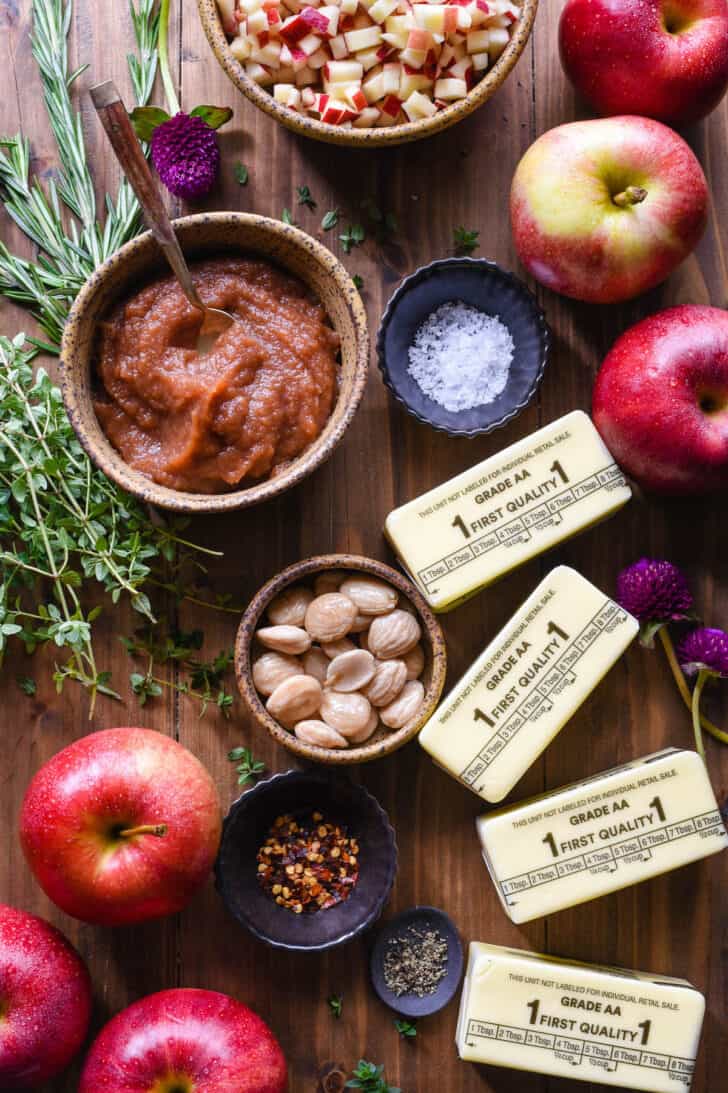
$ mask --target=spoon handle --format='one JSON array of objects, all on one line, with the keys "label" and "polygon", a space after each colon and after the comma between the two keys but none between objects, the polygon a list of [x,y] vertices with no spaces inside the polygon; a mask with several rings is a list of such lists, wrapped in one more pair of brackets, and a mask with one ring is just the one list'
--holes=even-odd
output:
[{"label": "spoon handle", "polygon": [[162,198],[122,100],[113,81],[107,81],[90,89],[91,99],[119,162],[139,202],[150,230],[163,251],[189,302],[198,309],[205,310],[196,290],[173,227],[164,205]]}]

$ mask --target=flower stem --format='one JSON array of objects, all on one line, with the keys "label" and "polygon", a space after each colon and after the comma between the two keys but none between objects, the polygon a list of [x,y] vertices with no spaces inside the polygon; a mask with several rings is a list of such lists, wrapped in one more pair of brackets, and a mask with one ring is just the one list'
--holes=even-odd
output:
[{"label": "flower stem", "polygon": [[177,115],[180,111],[180,105],[170,72],[168,47],[170,7],[170,0],[161,0],[159,30],[158,50],[160,71],[168,108],[171,115]]},{"label": "flower stem", "polygon": [[691,701],[693,726],[697,750],[707,767],[707,762],[703,743],[701,722],[700,717],[700,701],[704,685],[709,677],[709,673],[704,670],[700,670],[694,688]]},{"label": "flower stem", "polygon": [[[693,701],[684,674],[679,666],[672,641],[666,627],[662,626],[658,633],[674,678],[687,709],[692,709]],[[716,739],[723,743],[728,745],[728,733],[722,730],[701,713],[700,718],[701,727]]]}]

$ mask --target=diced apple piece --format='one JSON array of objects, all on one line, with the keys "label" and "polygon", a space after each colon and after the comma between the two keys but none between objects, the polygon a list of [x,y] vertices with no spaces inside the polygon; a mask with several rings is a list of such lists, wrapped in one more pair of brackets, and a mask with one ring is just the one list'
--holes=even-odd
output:
[{"label": "diced apple piece", "polygon": [[329,100],[328,94],[323,94],[319,93],[314,95],[313,111],[321,114],[325,110]]},{"label": "diced apple piece", "polygon": [[400,53],[402,63],[414,69],[418,69],[422,68],[427,58],[427,52],[423,50],[415,50],[408,47]]},{"label": "diced apple piece", "polygon": [[386,63],[383,68],[384,86],[385,94],[395,94],[399,92],[402,73],[402,66],[398,63]]},{"label": "diced apple piece", "polygon": [[280,67],[280,43],[276,42],[269,42],[263,47],[251,51],[250,59],[270,68],[277,69]]},{"label": "diced apple piece", "polygon": [[399,32],[387,32],[383,34],[383,41],[395,49],[402,50],[406,48],[406,44],[408,32],[406,29]]},{"label": "diced apple piece", "polygon": [[331,55],[327,49],[322,47],[308,58],[308,64],[311,69],[316,70],[322,69],[331,59]]},{"label": "diced apple piece", "polygon": [[376,66],[382,64],[382,58],[379,49],[372,49],[365,51],[361,51],[356,54],[356,59],[362,66],[366,73]]},{"label": "diced apple piece", "polygon": [[319,71],[315,71],[307,66],[296,71],[295,80],[296,86],[301,87],[309,85],[316,85],[319,81]]},{"label": "diced apple piece", "polygon": [[354,15],[358,7],[358,0],[341,0],[340,7],[342,14],[349,15]]},{"label": "diced apple piece", "polygon": [[348,83],[361,81],[363,76],[363,67],[359,62],[354,60],[346,61],[339,61],[331,60],[324,70],[324,78],[332,83]]},{"label": "diced apple piece", "polygon": [[402,76],[399,88],[399,96],[402,100],[406,100],[415,92],[420,92],[433,89],[433,80],[421,73],[411,73],[405,72]]},{"label": "diced apple piece", "polygon": [[237,25],[235,0],[218,0],[218,8],[225,33],[231,35],[236,34]]},{"label": "diced apple piece", "polygon": [[376,23],[381,24],[396,10],[399,0],[376,0],[369,9],[369,15]]},{"label": "diced apple piece", "polygon": [[245,66],[246,75],[257,83],[262,86],[269,86],[275,82],[273,74],[263,66],[256,62],[248,62]]},{"label": "diced apple piece", "polygon": [[457,12],[457,29],[460,31],[466,31],[470,29],[472,25],[472,18],[469,11],[464,7],[458,7]]},{"label": "diced apple piece", "polygon": [[312,88],[306,87],[301,90],[301,99],[303,107],[310,110],[313,107],[316,100],[316,95]]},{"label": "diced apple piece", "polygon": [[302,17],[302,12],[287,18],[282,24],[280,28],[280,36],[290,45],[298,43],[308,34],[310,29],[308,24]]},{"label": "diced apple piece", "polygon": [[376,47],[382,42],[382,31],[378,25],[372,26],[346,32],[344,36],[348,49],[352,53]]},{"label": "diced apple piece", "polygon": [[403,104],[402,108],[411,122],[418,119],[433,116],[437,111],[435,104],[425,95],[418,91],[413,91]]},{"label": "diced apple piece", "polygon": [[481,53],[476,53],[472,55],[473,68],[475,72],[482,72],[486,70],[490,62],[490,56],[486,51]]},{"label": "diced apple piece", "polygon": [[266,31],[269,25],[268,21],[267,14],[261,7],[247,16],[246,23],[246,33],[249,35],[257,35]]},{"label": "diced apple piece", "polygon": [[490,30],[481,30],[477,31],[472,31],[467,35],[466,44],[466,49],[469,54],[481,53],[489,49],[490,34]]},{"label": "diced apple piece", "polygon": [[402,101],[395,95],[387,95],[380,104],[380,110],[384,113],[392,117],[397,117],[402,107]]},{"label": "diced apple piece", "polygon": [[367,99],[360,86],[356,87],[350,84],[347,88],[345,99],[351,109],[357,113],[361,112],[368,107]]},{"label": "diced apple piece", "polygon": [[295,86],[288,84],[276,84],[273,91],[273,97],[275,101],[287,106],[294,107],[300,103],[301,92]]},{"label": "diced apple piece", "polygon": [[490,37],[489,46],[489,52],[492,54],[500,54],[507,45],[510,39],[508,30],[502,28],[492,27],[489,32]]},{"label": "diced apple piece", "polygon": [[443,46],[439,59],[439,65],[442,69],[446,68],[456,59],[454,47],[448,43]]},{"label": "diced apple piece", "polygon": [[329,43],[329,48],[334,59],[339,60],[345,59],[348,55],[348,49],[346,45],[344,34],[339,34],[331,39]]},{"label": "diced apple piece", "polygon": [[407,39],[407,48],[412,50],[428,52],[433,46],[434,42],[433,36],[431,32],[417,27],[409,31]]},{"label": "diced apple piece", "polygon": [[238,9],[246,15],[248,15],[264,7],[262,0],[238,0]]},{"label": "diced apple piece", "polygon": [[347,84],[339,83],[327,85],[327,93],[331,101],[342,102],[348,102],[347,94],[351,91],[359,90],[361,85],[358,83]]},{"label": "diced apple piece", "polygon": [[328,26],[324,33],[328,37],[333,38],[337,33],[340,14],[340,9],[334,4],[320,7],[318,10],[318,16],[324,16],[328,21]]},{"label": "diced apple piece", "polygon": [[231,51],[236,59],[241,62],[245,61],[250,57],[251,45],[250,41],[245,35],[239,35],[231,40],[230,45]]},{"label": "diced apple piece", "polygon": [[464,98],[467,94],[467,87],[464,79],[450,78],[444,78],[436,81],[434,88],[435,98],[446,102]]},{"label": "diced apple piece", "polygon": [[362,85],[362,89],[369,104],[377,102],[384,97],[384,77],[382,69],[373,69],[365,78]]},{"label": "diced apple piece", "polygon": [[353,123],[354,128],[366,128],[373,127],[376,123],[379,117],[379,112],[378,108],[372,106],[362,110]]},{"label": "diced apple piece", "polygon": [[444,33],[445,29],[447,6],[443,4],[416,3],[413,8],[413,13],[415,21],[417,27],[434,32]]},{"label": "diced apple piece", "polygon": [[309,57],[315,53],[322,46],[322,40],[318,35],[311,33],[300,40],[298,44],[300,49]]},{"label": "diced apple piece", "polygon": [[291,62],[294,70],[299,71],[307,66],[308,62],[308,57],[306,53],[297,46],[291,46],[290,51],[292,59]]},{"label": "diced apple piece", "polygon": [[330,124],[339,125],[344,122],[352,120],[357,116],[355,112],[347,109],[344,105],[329,103],[321,116],[321,121],[326,124]]}]

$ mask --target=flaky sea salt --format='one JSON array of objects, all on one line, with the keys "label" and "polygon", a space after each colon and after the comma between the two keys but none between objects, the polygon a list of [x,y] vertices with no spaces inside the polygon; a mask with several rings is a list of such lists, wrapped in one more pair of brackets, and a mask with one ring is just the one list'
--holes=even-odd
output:
[{"label": "flaky sea salt", "polygon": [[456,412],[491,403],[505,388],[513,358],[514,346],[509,330],[497,316],[491,316],[460,300],[443,304],[430,314],[417,330],[409,352],[409,373],[424,393],[448,411]]}]

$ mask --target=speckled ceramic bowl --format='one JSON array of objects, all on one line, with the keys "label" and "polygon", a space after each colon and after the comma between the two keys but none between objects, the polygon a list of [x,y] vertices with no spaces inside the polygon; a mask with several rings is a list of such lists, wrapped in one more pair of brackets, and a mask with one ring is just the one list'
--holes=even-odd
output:
[{"label": "speckled ceramic bowl", "polygon": [[173,222],[184,252],[189,257],[226,253],[251,254],[270,260],[306,283],[320,300],[341,340],[339,392],[336,405],[322,433],[299,457],[274,471],[269,477],[246,488],[212,495],[178,491],[158,484],[126,464],[104,435],[92,405],[92,370],[97,324],[115,303],[158,272],[165,275],[169,271],[150,232],[145,233],[122,247],[87,280],[73,305],[64,332],[61,351],[61,387],[67,412],[78,438],[93,462],[114,482],[143,501],[167,509],[192,513],[217,512],[249,507],[274,497],[295,485],[327,459],[342,438],[362,399],[367,378],[369,349],[365,308],[347,271],[330,251],[300,229],[266,217],[232,212],[195,214]]},{"label": "speckled ceramic bowl", "polygon": [[[239,689],[248,710],[259,725],[266,729],[275,740],[302,758],[329,765],[348,765],[366,762],[391,754],[417,735],[437,707],[444,686],[447,666],[445,641],[440,624],[416,588],[401,573],[376,560],[349,554],[333,554],[313,557],[291,565],[264,585],[254,597],[244,614],[238,630],[235,652],[235,669]],[[256,650],[255,635],[269,604],[283,589],[296,584],[312,584],[315,577],[326,570],[346,570],[367,574],[389,583],[407,598],[414,609],[422,629],[421,644],[425,654],[425,665],[421,679],[425,688],[424,702],[419,714],[399,730],[389,731],[380,727],[364,745],[339,750],[310,745],[299,740],[268,713],[252,679],[252,663]]]},{"label": "speckled ceramic bowl", "polygon": [[522,15],[507,46],[494,65],[463,99],[453,103],[429,118],[389,127],[345,129],[304,116],[276,102],[270,92],[250,79],[232,52],[222,26],[216,0],[196,0],[205,32],[219,63],[229,78],[250,101],[290,129],[303,135],[329,143],[357,147],[393,145],[419,139],[444,130],[465,117],[489,99],[498,89],[512,70],[528,42],[538,7],[538,0],[520,0]]}]

